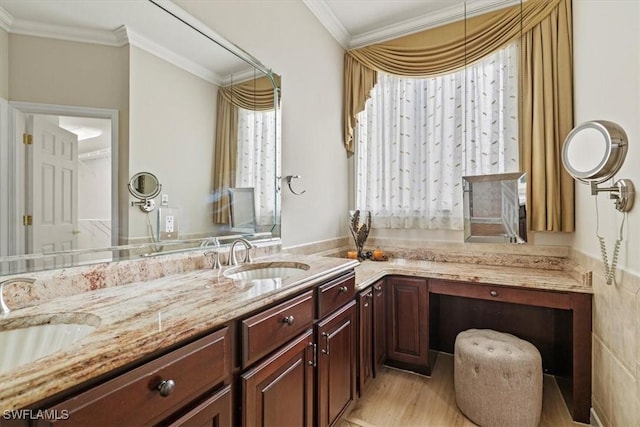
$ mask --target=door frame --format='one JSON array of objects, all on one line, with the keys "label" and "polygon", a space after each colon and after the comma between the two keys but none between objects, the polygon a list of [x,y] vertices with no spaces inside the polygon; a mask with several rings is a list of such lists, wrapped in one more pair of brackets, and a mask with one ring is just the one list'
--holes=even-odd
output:
[{"label": "door frame", "polygon": [[[107,119],[111,121],[111,207],[111,245],[116,246],[119,244],[118,239],[119,231],[118,203],[119,199],[118,182],[118,174],[119,170],[118,163],[119,158],[118,154],[119,140],[119,111],[115,109],[49,104],[25,102],[9,101],[9,105],[15,109],[25,114],[68,116]],[[16,150],[15,157],[16,164],[24,164],[24,150]],[[13,128],[15,122],[13,117],[10,117],[10,124]],[[16,135],[16,129],[11,129],[11,135]],[[20,188],[13,188],[12,191],[17,191],[20,195]]]}]

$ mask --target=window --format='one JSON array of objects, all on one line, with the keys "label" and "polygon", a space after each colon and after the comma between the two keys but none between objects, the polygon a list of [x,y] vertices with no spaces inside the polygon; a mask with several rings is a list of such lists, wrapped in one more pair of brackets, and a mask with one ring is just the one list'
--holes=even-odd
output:
[{"label": "window", "polygon": [[425,79],[406,78],[378,72],[378,80],[364,109],[357,117],[356,138],[356,208],[372,212],[374,226],[380,228],[409,228],[461,230],[463,226],[462,187],[462,176],[518,171],[518,104],[517,100],[518,80],[518,49],[515,43],[458,72]]},{"label": "window", "polygon": [[259,111],[248,110],[238,107],[238,137],[237,152],[236,187],[255,187],[256,220],[258,226],[262,225],[273,226],[276,206],[276,161],[279,157],[279,145],[277,141],[280,135],[279,122],[279,114],[275,110]]}]

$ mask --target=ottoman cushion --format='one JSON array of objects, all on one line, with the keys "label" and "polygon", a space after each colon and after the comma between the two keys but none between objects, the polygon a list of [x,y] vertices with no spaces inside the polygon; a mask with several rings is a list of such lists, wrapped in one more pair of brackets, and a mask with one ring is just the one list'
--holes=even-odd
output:
[{"label": "ottoman cushion", "polygon": [[538,426],[542,405],[542,366],[540,353],[531,343],[509,334],[486,329],[471,329],[462,332],[456,337],[454,355],[454,383],[457,406],[469,419],[483,427],[494,426]]}]

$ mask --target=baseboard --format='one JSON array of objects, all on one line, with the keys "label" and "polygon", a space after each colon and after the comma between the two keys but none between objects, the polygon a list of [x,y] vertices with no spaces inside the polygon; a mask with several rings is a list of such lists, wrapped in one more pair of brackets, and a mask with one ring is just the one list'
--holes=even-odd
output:
[{"label": "baseboard", "polygon": [[592,407],[590,411],[590,425],[598,427],[604,427],[597,414],[594,408]]}]

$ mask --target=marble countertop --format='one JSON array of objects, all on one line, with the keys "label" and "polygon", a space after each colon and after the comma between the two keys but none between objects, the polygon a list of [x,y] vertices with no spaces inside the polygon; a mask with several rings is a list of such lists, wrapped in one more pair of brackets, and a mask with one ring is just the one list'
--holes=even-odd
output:
[{"label": "marble countertop", "polygon": [[309,265],[310,269],[299,275],[281,280],[268,279],[253,282],[227,279],[220,270],[203,269],[166,276],[158,279],[105,288],[50,300],[39,305],[15,310],[0,320],[0,324],[8,328],[29,324],[29,318],[59,313],[68,319],[72,312],[82,319],[87,313],[100,317],[100,324],[91,334],[65,349],[6,373],[0,374],[0,414],[5,410],[19,409],[124,366],[222,325],[226,322],[293,294],[353,268],[358,262],[351,260],[314,256],[289,255],[285,253],[264,258],[258,261],[295,260]]},{"label": "marble countertop", "polygon": [[281,261],[294,261],[308,264],[310,269],[296,276],[279,280],[246,281],[226,279],[220,270],[201,269],[173,274],[160,278],[104,288],[53,299],[38,305],[15,310],[7,317],[0,320],[0,325],[28,323],[28,318],[35,316],[75,313],[78,317],[98,316],[101,322],[95,331],[68,348],[0,375],[0,411],[22,408],[192,338],[242,316],[315,285],[331,277],[356,267],[356,286],[359,291],[387,275],[396,274],[552,290],[592,293],[590,280],[582,280],[573,273],[556,269],[471,264],[450,262],[393,259],[383,262],[365,261],[360,263],[342,258],[280,253],[255,260],[260,262]]},{"label": "marble countertop", "polygon": [[363,289],[385,276],[394,274],[448,280],[507,286],[516,286],[526,288],[587,293],[592,293],[590,273],[586,273],[583,277],[574,272],[562,270],[524,267],[484,265],[479,264],[399,259],[390,259],[386,261],[375,261],[365,260],[356,269],[356,286],[358,290]]}]

